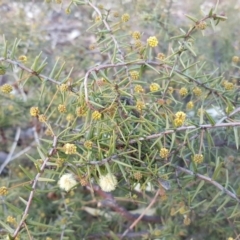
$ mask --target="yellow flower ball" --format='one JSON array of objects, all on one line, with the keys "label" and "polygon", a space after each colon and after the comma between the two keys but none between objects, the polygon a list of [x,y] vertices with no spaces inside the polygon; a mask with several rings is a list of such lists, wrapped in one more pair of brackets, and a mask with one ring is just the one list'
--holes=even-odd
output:
[{"label": "yellow flower ball", "polygon": [[132,79],[134,80],[138,80],[139,78],[139,72],[137,71],[132,71],[129,73]]},{"label": "yellow flower ball", "polygon": [[137,101],[136,106],[137,110],[142,111],[145,107],[145,106],[144,102],[140,101]]},{"label": "yellow flower ball", "polygon": [[169,154],[169,150],[166,148],[161,148],[160,151],[160,157],[163,158],[167,158]]},{"label": "yellow flower ball", "polygon": [[136,40],[139,40],[141,36],[141,33],[138,31],[134,31],[132,34],[132,38]]},{"label": "yellow flower ball", "polygon": [[58,111],[61,113],[65,113],[67,111],[65,105],[61,104],[59,104],[58,107]]},{"label": "yellow flower ball", "polygon": [[136,85],[134,89],[135,92],[138,93],[143,93],[144,91],[143,87],[140,85]]},{"label": "yellow flower ball", "polygon": [[154,36],[152,36],[148,38],[147,41],[148,45],[153,48],[154,47],[158,46],[158,41],[156,37]]},{"label": "yellow flower ball", "polygon": [[5,84],[0,87],[1,91],[2,92],[8,94],[11,92],[12,92],[13,88],[10,84]]},{"label": "yellow flower ball", "polygon": [[194,103],[191,101],[190,100],[187,104],[187,106],[186,106],[188,110],[190,110],[194,107]]},{"label": "yellow flower ball", "polygon": [[150,90],[151,92],[155,92],[159,90],[160,88],[159,84],[155,83],[152,83],[150,86]]},{"label": "yellow flower ball", "polygon": [[185,97],[188,93],[188,92],[187,88],[183,87],[179,90],[179,94],[183,97]]},{"label": "yellow flower ball", "polygon": [[201,164],[203,161],[203,155],[201,154],[195,154],[193,157],[193,161],[197,164]]},{"label": "yellow flower ball", "polygon": [[88,149],[92,149],[93,143],[94,142],[88,140],[84,142],[84,147]]},{"label": "yellow flower ball", "polygon": [[130,18],[130,15],[128,14],[123,14],[121,18],[122,20],[122,22],[128,22]]},{"label": "yellow flower ball", "polygon": [[23,55],[19,56],[18,60],[22,62],[26,62],[27,60],[27,56]]},{"label": "yellow flower ball", "polygon": [[63,151],[64,149],[65,154],[72,155],[70,154],[75,154],[77,152],[77,148],[75,144],[72,144],[68,143],[63,146]]},{"label": "yellow flower ball", "polygon": [[92,114],[92,118],[95,120],[99,120],[101,118],[102,114],[98,111],[94,111]]},{"label": "yellow flower ball", "polygon": [[34,117],[38,116],[40,112],[38,107],[31,107],[30,111],[30,115]]},{"label": "yellow flower ball", "polygon": [[193,94],[194,92],[195,96],[199,96],[198,97],[202,95],[202,91],[199,87],[195,87],[193,90]]},{"label": "yellow flower ball", "polygon": [[233,56],[232,58],[232,62],[237,63],[240,61],[240,58],[237,56]]},{"label": "yellow flower ball", "polygon": [[7,187],[3,186],[4,187],[0,187],[0,196],[3,196],[7,195],[8,191]]}]

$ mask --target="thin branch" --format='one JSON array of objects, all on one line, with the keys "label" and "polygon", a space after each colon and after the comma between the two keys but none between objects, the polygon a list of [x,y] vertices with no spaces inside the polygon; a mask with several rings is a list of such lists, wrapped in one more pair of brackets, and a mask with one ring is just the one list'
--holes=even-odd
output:
[{"label": "thin branch", "polygon": [[56,81],[56,80],[53,79],[42,74],[38,74],[38,73],[29,68],[24,65],[23,65],[16,61],[10,59],[0,58],[0,62],[1,61],[7,62],[16,66],[30,73],[30,74],[38,76],[40,78],[42,78],[46,80],[54,83],[58,85],[62,84],[61,83]]},{"label": "thin branch", "polygon": [[18,143],[21,131],[21,129],[22,128],[18,127],[15,135],[14,141],[12,145],[11,149],[8,155],[6,160],[4,161],[0,167],[0,175],[4,169],[7,165],[12,159],[12,156],[16,148],[17,144]]},{"label": "thin branch", "polygon": [[195,176],[200,179],[204,180],[204,181],[209,183],[213,185],[220,190],[225,193],[230,197],[234,199],[235,200],[240,203],[240,198],[235,194],[224,187],[220,184],[209,177],[206,176],[201,174],[192,172],[192,171],[176,165],[171,164],[171,166],[172,166],[178,170],[182,172],[186,173],[190,175]]},{"label": "thin branch", "polygon": [[143,212],[145,213],[140,215],[138,214],[133,214],[131,213],[121,206],[119,206],[112,194],[104,192],[99,186],[95,185],[88,185],[87,188],[89,191],[93,191],[105,199],[105,200],[101,202],[101,206],[104,207],[108,207],[120,214],[123,217],[130,221],[136,220],[140,221],[141,220],[142,221],[154,223],[161,223],[161,218],[154,216],[144,216],[144,215],[146,212],[152,205],[147,207],[147,209]]},{"label": "thin branch", "polygon": [[29,197],[22,217],[13,235],[13,238],[17,238],[16,237],[20,230],[24,225],[24,223],[28,215],[29,210],[34,196],[35,189],[39,179],[44,171],[45,168],[47,163],[52,155],[54,155],[55,151],[56,151],[57,143],[57,138],[58,137],[54,136],[53,141],[53,145],[51,149],[49,150],[48,157],[45,158],[44,162],[43,162],[39,172],[35,177],[32,184],[31,189],[32,189],[29,195]]},{"label": "thin branch", "polygon": [[120,239],[123,239],[124,236],[135,227],[138,223],[144,216],[147,211],[153,206],[157,199],[161,190],[160,188],[159,188],[154,197],[150,203],[147,207],[141,214],[131,225],[122,235]]}]

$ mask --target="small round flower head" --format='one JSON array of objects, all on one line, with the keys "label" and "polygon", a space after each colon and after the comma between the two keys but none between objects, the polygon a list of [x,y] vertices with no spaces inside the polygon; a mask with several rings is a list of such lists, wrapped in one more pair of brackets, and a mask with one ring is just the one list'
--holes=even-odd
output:
[{"label": "small round flower head", "polygon": [[207,23],[204,21],[200,21],[200,22],[196,24],[196,29],[201,30],[205,30],[207,26]]},{"label": "small round flower head", "polygon": [[24,55],[20,55],[22,56],[19,56],[18,60],[22,62],[26,62],[27,61],[27,57]]},{"label": "small round flower head", "polygon": [[119,12],[115,11],[113,14],[114,17],[117,18],[119,17]]},{"label": "small round flower head", "polygon": [[232,62],[237,63],[240,61],[240,58],[237,56],[233,56],[232,58]]},{"label": "small round flower head", "polygon": [[201,164],[203,161],[203,155],[201,154],[195,154],[193,157],[193,161],[197,164]]},{"label": "small round flower head", "polygon": [[136,85],[134,89],[135,92],[138,93],[143,93],[144,91],[143,87],[140,85]]},{"label": "small round flower head", "polygon": [[194,92],[195,96],[199,96],[198,97],[202,95],[202,91],[199,87],[195,87],[193,90],[193,94]]},{"label": "small round flower head", "polygon": [[65,113],[67,111],[65,105],[61,104],[59,104],[58,107],[58,111],[61,113]]},{"label": "small round flower head", "polygon": [[186,106],[188,110],[191,110],[194,106],[193,102],[191,101],[189,101]]},{"label": "small round flower head", "polygon": [[99,184],[102,190],[106,192],[110,192],[116,189],[117,183],[117,179],[113,174],[109,173],[105,175],[101,175],[99,180]]},{"label": "small round flower head", "polygon": [[38,116],[40,112],[38,107],[31,107],[30,111],[30,115],[34,117]]},{"label": "small round flower head", "polygon": [[88,149],[92,149],[93,143],[92,141],[88,140],[84,142],[84,147]]},{"label": "small round flower head", "polygon": [[151,92],[155,92],[159,90],[160,88],[159,84],[155,83],[152,83],[150,86],[150,90]]},{"label": "small round flower head", "polygon": [[183,97],[185,97],[188,93],[188,92],[187,88],[183,87],[179,90],[179,94]]},{"label": "small round flower head", "polygon": [[16,219],[14,217],[10,216],[8,216],[6,220],[6,222],[7,222],[11,224],[16,224]]},{"label": "small round flower head", "polygon": [[131,70],[130,75],[133,80],[138,80],[139,78],[139,72],[137,71],[132,71]]},{"label": "small round flower head", "polygon": [[157,58],[161,60],[164,60],[166,56],[165,55],[164,53],[158,53]]},{"label": "small round flower head", "polygon": [[58,182],[59,187],[64,190],[68,192],[71,189],[77,184],[77,182],[74,177],[71,173],[67,173],[67,174],[62,175]]},{"label": "small round flower head", "polygon": [[46,135],[49,136],[54,136],[54,134],[50,128],[47,128],[45,132]]},{"label": "small round flower head", "polygon": [[66,154],[70,154],[68,155],[72,154],[75,154],[77,151],[77,147],[73,144],[68,143],[66,144],[65,144],[63,148],[65,153]]},{"label": "small round flower head", "polygon": [[100,22],[102,18],[100,17],[102,16],[97,15],[95,18],[95,22]]},{"label": "small round flower head", "polygon": [[167,158],[169,154],[169,150],[166,148],[161,148],[160,151],[160,157],[163,158]]},{"label": "small round flower head", "polygon": [[61,4],[62,2],[62,0],[55,0],[57,4]]},{"label": "small round flower head", "polygon": [[134,31],[132,34],[132,38],[136,40],[139,40],[141,36],[141,33],[138,31]]},{"label": "small round flower head", "polygon": [[136,40],[134,44],[135,48],[139,48],[142,47],[142,42],[139,40],[137,40],[137,42]]},{"label": "small round flower head", "polygon": [[81,117],[85,115],[86,113],[86,109],[83,107],[79,107],[76,109],[76,113],[78,117]]},{"label": "small round flower head", "polygon": [[183,125],[186,118],[186,114],[184,112],[180,111],[175,114],[174,125],[177,127],[179,127]]},{"label": "small round flower head", "polygon": [[62,84],[59,86],[59,90],[62,92],[66,92],[68,89],[68,84]]},{"label": "small round flower head", "polygon": [[12,92],[13,88],[10,84],[6,84],[2,85],[0,89],[1,89],[1,92],[8,94],[11,92]]},{"label": "small round flower head", "polygon": [[128,14],[123,14],[121,18],[122,22],[128,22],[130,18],[130,15]]},{"label": "small round flower head", "polygon": [[145,106],[144,102],[140,101],[137,101],[136,106],[137,110],[142,111],[145,107]]},{"label": "small round flower head", "polygon": [[153,48],[154,46],[155,48],[158,44],[158,41],[156,37],[154,36],[152,36],[148,38],[147,41],[148,45]]},{"label": "small round flower head", "polygon": [[141,172],[138,171],[133,174],[134,179],[138,180],[138,181],[142,179],[143,176]]},{"label": "small round flower head", "polygon": [[3,196],[7,195],[8,191],[7,187],[3,186],[4,187],[0,187],[0,196]]},{"label": "small round flower head", "polygon": [[72,122],[74,119],[74,115],[73,114],[69,114],[66,116],[66,120],[69,122]]},{"label": "small round flower head", "polygon": [[225,90],[233,90],[234,88],[234,84],[232,82],[226,81],[225,80],[224,85]]},{"label": "small round flower head", "polygon": [[42,122],[46,122],[47,120],[47,118],[44,114],[40,114],[38,117],[39,121]]},{"label": "small round flower head", "polygon": [[99,120],[101,118],[102,114],[98,111],[94,111],[92,114],[92,118],[95,120]]}]

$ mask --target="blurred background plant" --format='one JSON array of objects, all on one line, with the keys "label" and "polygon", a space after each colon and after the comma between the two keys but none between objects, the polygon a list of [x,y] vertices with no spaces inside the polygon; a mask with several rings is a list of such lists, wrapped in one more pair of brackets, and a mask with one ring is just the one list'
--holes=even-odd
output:
[{"label": "blurred background plant", "polygon": [[82,1],[78,0],[14,1],[2,0],[0,8],[1,20],[0,79],[0,172],[1,176],[0,189],[1,204],[0,219],[0,234],[3,239],[172,239],[239,239],[239,193],[239,110],[239,9],[240,3],[236,1],[181,1],[129,0],[123,1]]}]

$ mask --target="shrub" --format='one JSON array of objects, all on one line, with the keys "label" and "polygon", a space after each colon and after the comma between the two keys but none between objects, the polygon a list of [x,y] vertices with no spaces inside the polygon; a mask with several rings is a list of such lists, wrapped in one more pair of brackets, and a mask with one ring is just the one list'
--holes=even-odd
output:
[{"label": "shrub", "polygon": [[[120,4],[106,1],[101,5],[88,1],[48,1],[37,3],[34,9],[32,3],[6,3],[8,19],[13,13],[22,20],[11,33],[6,30],[12,27],[12,22],[3,23],[3,34],[0,60],[1,88],[1,111],[0,115],[3,159],[0,169],[2,175],[0,193],[2,198],[1,233],[7,239],[193,239],[238,239],[239,223],[238,151],[239,145],[239,85],[238,81],[239,57],[228,45],[224,46],[220,30],[229,29],[227,18],[220,9],[226,7],[222,4],[203,9],[203,16],[189,16],[188,11],[197,9],[180,9],[186,13],[186,19],[177,15],[177,7],[172,1],[163,5],[154,1],[131,1]],[[223,48],[219,57],[211,48],[214,44]],[[227,41],[234,41],[229,34]],[[13,41],[13,36],[22,39]],[[189,28],[183,26],[191,24]]]}]

